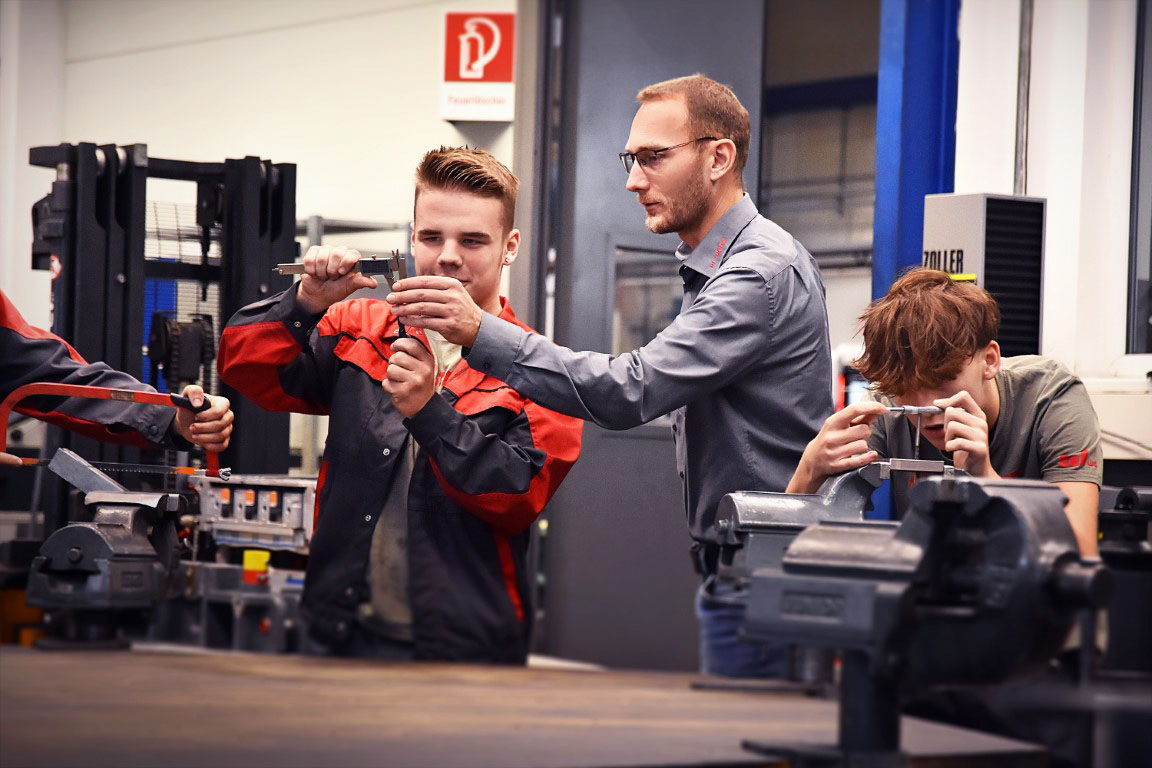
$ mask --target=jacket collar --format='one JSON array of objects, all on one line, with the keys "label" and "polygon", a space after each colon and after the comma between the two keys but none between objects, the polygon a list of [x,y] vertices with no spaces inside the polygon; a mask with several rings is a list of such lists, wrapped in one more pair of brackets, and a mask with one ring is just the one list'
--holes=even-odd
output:
[{"label": "jacket collar", "polygon": [[689,249],[682,241],[677,249],[677,255],[683,262],[684,266],[708,278],[712,277],[722,265],[734,241],[739,234],[758,214],[758,210],[746,192],[739,201],[733,204],[696,247]]}]

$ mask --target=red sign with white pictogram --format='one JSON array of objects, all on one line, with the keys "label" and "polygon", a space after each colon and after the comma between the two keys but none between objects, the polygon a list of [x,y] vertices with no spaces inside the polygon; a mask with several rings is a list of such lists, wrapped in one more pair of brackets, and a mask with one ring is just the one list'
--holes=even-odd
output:
[{"label": "red sign with white pictogram", "polygon": [[514,114],[515,13],[445,13],[444,38],[444,64],[441,100],[441,117],[447,120],[478,121],[512,121]]}]

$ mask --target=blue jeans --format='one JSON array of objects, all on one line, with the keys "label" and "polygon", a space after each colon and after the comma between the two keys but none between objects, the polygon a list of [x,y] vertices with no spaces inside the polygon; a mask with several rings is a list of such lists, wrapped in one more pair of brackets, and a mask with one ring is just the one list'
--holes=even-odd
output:
[{"label": "blue jeans", "polygon": [[788,678],[790,669],[790,647],[784,643],[746,641],[739,634],[744,621],[746,592],[730,584],[717,581],[716,576],[708,576],[698,589],[696,601],[696,612],[700,629],[700,666],[702,674],[739,678]]}]

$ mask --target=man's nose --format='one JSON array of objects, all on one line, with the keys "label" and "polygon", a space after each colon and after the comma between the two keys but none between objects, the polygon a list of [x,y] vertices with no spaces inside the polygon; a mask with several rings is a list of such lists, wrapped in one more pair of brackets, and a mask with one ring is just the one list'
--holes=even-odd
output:
[{"label": "man's nose", "polygon": [[437,257],[437,262],[442,265],[458,266],[462,264],[461,247],[455,240],[450,240],[445,243]]},{"label": "man's nose", "polygon": [[635,162],[629,172],[626,184],[627,191],[635,192],[649,188],[648,180],[639,162]]}]

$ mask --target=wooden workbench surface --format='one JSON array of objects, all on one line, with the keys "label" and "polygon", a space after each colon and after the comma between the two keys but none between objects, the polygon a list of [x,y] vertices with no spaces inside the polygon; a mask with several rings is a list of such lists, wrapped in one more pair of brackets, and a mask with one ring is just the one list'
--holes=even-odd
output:
[{"label": "wooden workbench surface", "polygon": [[[430,768],[626,766],[736,766],[769,764],[740,748],[741,739],[834,742],[836,703],[789,694],[694,690],[689,685],[697,676],[663,673],[578,671],[415,664],[227,653],[174,654],[142,652],[40,652],[0,645],[0,767],[45,766],[207,766],[211,768],[277,766],[426,766]],[[904,747],[919,765],[957,765],[931,756],[1000,753],[1017,765],[1030,763],[1038,753],[1019,743],[905,718]]]}]

